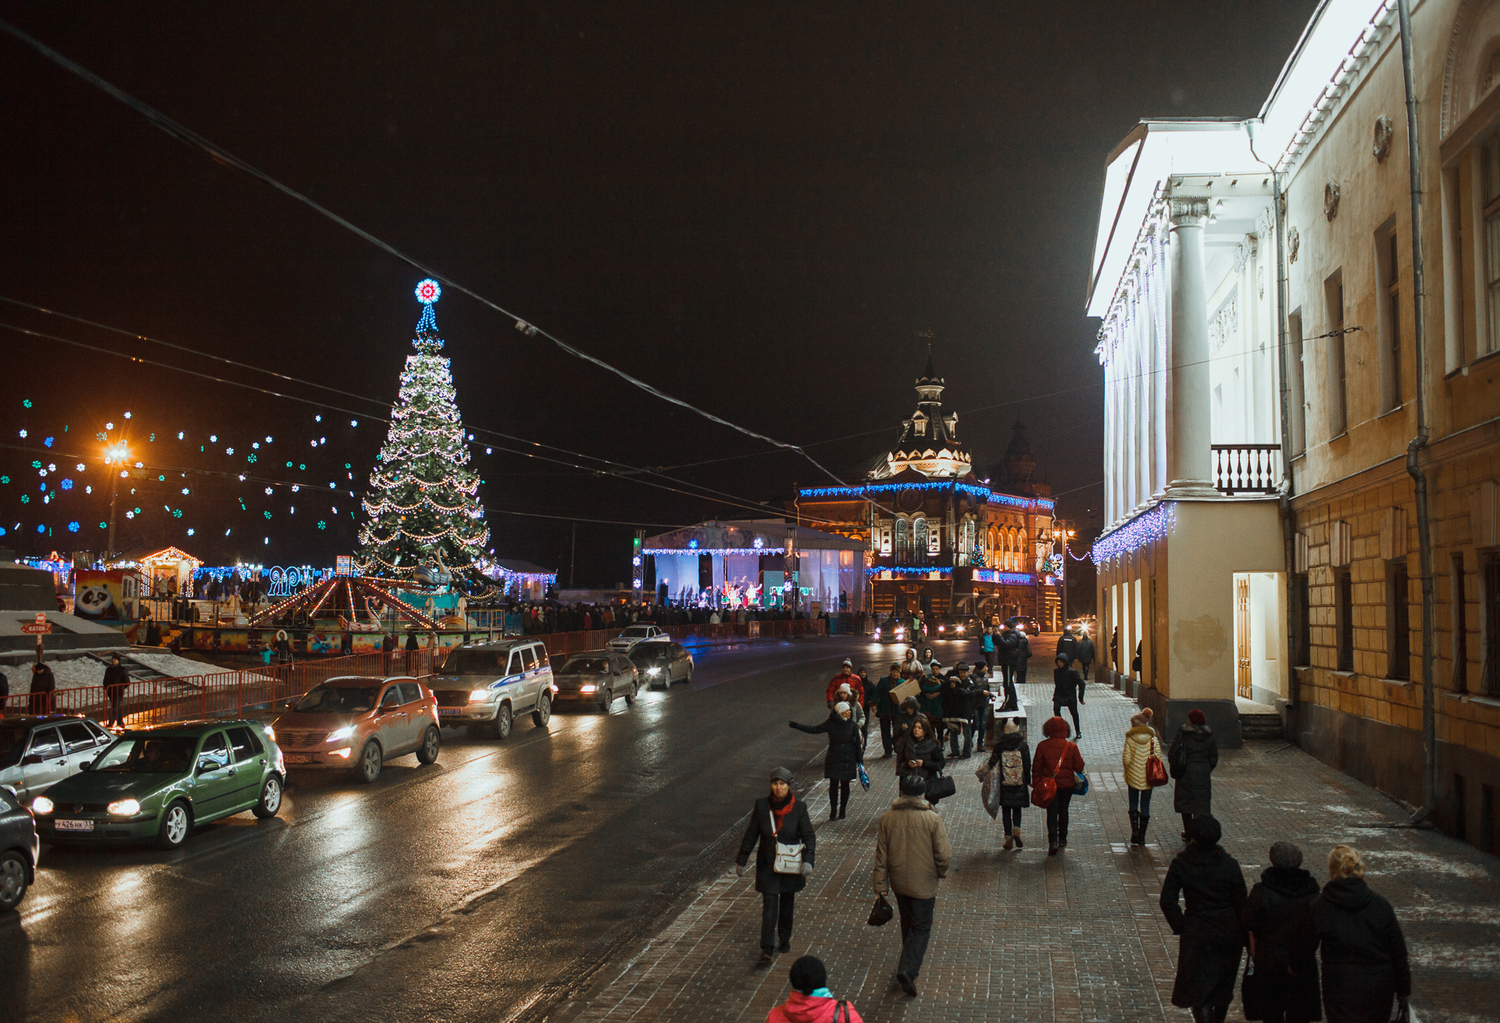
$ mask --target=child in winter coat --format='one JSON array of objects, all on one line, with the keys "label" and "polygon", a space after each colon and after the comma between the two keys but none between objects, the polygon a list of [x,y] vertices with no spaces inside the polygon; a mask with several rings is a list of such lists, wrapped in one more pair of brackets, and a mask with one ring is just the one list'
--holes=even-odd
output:
[{"label": "child in winter coat", "polygon": [[1126,733],[1122,750],[1122,764],[1129,794],[1129,816],[1131,823],[1131,845],[1142,846],[1150,818],[1150,808],[1153,789],[1147,777],[1147,763],[1152,756],[1162,758],[1162,747],[1159,736],[1152,724],[1153,712],[1149,707],[1130,718],[1131,727]]},{"label": "child in winter coat", "polygon": [[816,957],[808,955],[799,958],[790,969],[791,990],[784,1004],[773,1008],[767,1016],[766,1023],[863,1023],[861,1017],[850,1003],[835,998],[827,987],[827,978],[825,964]]},{"label": "child in winter coat", "polygon": [[1031,770],[1030,750],[1014,718],[1007,718],[1001,736],[997,739],[987,767],[997,773],[992,783],[998,788],[998,799],[1002,820],[1005,850],[1024,848],[1020,831],[1022,811],[1030,802]]}]

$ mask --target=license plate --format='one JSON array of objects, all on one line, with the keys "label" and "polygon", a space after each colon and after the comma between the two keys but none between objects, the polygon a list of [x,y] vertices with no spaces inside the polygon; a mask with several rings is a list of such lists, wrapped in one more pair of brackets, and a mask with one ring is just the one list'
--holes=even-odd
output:
[{"label": "license plate", "polygon": [[313,759],[311,754],[304,754],[284,753],[284,761],[289,764],[304,764],[311,763]]},{"label": "license plate", "polygon": [[444,717],[451,716],[460,716],[463,712],[463,708],[453,707],[439,707],[439,715]]},{"label": "license plate", "polygon": [[55,829],[59,831],[92,831],[95,823],[91,820],[57,819],[55,822]]}]

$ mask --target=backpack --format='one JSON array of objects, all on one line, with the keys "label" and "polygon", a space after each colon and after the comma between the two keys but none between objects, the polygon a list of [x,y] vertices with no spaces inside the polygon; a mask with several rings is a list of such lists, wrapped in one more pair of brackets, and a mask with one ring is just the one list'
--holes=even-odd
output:
[{"label": "backpack", "polygon": [[1002,751],[999,762],[1001,784],[1005,786],[1019,787],[1024,784],[1023,760],[1019,749]]}]

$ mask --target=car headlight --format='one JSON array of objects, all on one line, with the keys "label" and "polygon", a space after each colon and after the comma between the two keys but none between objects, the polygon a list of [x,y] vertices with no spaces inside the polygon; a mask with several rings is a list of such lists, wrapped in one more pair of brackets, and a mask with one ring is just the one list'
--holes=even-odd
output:
[{"label": "car headlight", "polygon": [[50,799],[44,796],[40,796],[32,801],[32,808],[35,813],[40,814],[51,814],[54,809],[54,804]]},{"label": "car headlight", "polygon": [[353,726],[344,726],[328,733],[324,741],[326,743],[333,743],[349,737],[355,732]]},{"label": "car headlight", "polygon": [[597,686],[591,683],[589,684],[585,684],[580,687],[580,693],[593,693],[597,691]]},{"label": "car headlight", "polygon": [[877,627],[874,633],[875,637],[880,637],[881,633],[881,629]]},{"label": "car headlight", "polygon": [[471,691],[468,698],[470,703],[481,702],[486,702],[490,697],[491,691],[487,689],[478,689]]},{"label": "car headlight", "polygon": [[647,675],[654,676],[660,674],[661,668],[656,666],[652,666],[647,668]]},{"label": "car headlight", "polygon": [[138,801],[132,798],[128,798],[108,804],[107,809],[111,815],[124,816],[134,816],[140,812],[140,805]]}]

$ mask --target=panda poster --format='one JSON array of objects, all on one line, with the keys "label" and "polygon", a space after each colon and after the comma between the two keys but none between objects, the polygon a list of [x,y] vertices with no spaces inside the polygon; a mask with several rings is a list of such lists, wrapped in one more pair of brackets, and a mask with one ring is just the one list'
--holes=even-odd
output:
[{"label": "panda poster", "polygon": [[74,609],[75,615],[86,620],[101,622],[121,622],[127,620],[128,614],[126,599],[126,572],[81,569],[77,572]]}]

